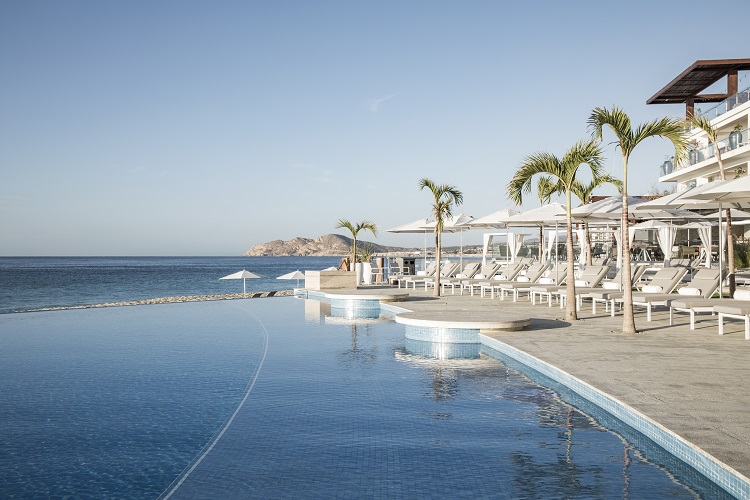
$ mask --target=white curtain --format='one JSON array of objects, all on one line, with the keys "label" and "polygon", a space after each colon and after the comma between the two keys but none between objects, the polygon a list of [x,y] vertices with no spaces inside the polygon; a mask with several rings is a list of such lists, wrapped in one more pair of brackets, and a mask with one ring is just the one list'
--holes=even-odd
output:
[{"label": "white curtain", "polygon": [[586,263],[586,246],[585,241],[586,229],[576,229],[575,232],[578,242],[580,249],[579,257],[578,260],[579,264],[579,268],[583,268]]},{"label": "white curtain", "polygon": [[519,252],[524,240],[525,235],[521,234],[508,234],[508,243],[510,254],[510,261],[514,262]]},{"label": "white curtain", "polygon": [[[612,231],[615,240],[617,244],[617,268],[621,267],[622,263],[622,255],[621,234],[621,229],[619,228]],[[632,248],[633,243],[635,234],[636,228],[630,226],[628,227],[629,235],[629,248]]]},{"label": "white curtain", "polygon": [[677,228],[673,225],[657,228],[657,241],[663,253],[665,265],[667,264],[672,257],[672,249],[676,238]]},{"label": "white curtain", "polygon": [[712,229],[710,225],[706,225],[698,228],[699,237],[702,245],[703,251],[705,255],[705,267],[710,268],[711,266],[711,247]]},{"label": "white curtain", "polygon": [[548,262],[551,260],[551,253],[557,238],[557,231],[553,230],[549,230],[547,233],[547,242],[545,253],[544,252],[545,261]]}]

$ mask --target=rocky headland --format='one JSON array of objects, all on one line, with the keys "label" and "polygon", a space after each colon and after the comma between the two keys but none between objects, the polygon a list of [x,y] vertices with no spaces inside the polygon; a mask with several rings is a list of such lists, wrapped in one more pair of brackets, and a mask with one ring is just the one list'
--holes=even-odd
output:
[{"label": "rocky headland", "polygon": [[[288,241],[276,240],[266,243],[254,245],[242,255],[246,256],[344,256],[350,254],[353,240],[348,237],[336,234],[327,234],[314,239],[298,237]],[[367,245],[371,246],[374,253],[381,254],[409,253],[420,249],[386,246],[358,239],[356,246],[360,249]]]}]

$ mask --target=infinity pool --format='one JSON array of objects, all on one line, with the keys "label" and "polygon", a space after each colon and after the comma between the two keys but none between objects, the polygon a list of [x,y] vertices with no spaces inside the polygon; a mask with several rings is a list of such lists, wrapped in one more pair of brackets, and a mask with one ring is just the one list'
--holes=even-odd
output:
[{"label": "infinity pool", "polygon": [[626,433],[615,433],[564,401],[557,394],[497,360],[491,351],[470,348],[452,353],[461,359],[435,359],[435,346],[405,340],[403,327],[385,318],[353,319],[338,317],[323,302],[290,298],[278,298],[0,315],[0,494],[5,497],[49,497],[226,498],[492,497],[497,498],[721,498],[722,492],[700,477],[655,463],[660,455]]}]

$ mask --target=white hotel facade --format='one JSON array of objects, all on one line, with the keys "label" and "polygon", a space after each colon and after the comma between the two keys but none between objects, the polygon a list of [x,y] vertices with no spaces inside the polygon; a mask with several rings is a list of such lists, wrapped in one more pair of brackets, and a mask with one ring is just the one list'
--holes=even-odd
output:
[{"label": "white hotel facade", "polygon": [[[646,104],[666,104],[685,103],[685,117],[697,114],[706,117],[714,128],[718,129],[719,147],[727,181],[747,173],[750,160],[750,87],[738,88],[738,72],[750,70],[750,59],[727,59],[723,60],[698,60],[648,100]],[[693,186],[720,179],[719,166],[716,153],[705,132],[694,128],[689,131],[688,140],[693,144],[690,149],[688,162],[674,165],[668,160],[661,164],[659,182],[668,183],[677,183],[677,192]],[[726,78],[726,94],[703,93],[708,87]],[[702,109],[696,110],[696,104],[703,104]]]}]

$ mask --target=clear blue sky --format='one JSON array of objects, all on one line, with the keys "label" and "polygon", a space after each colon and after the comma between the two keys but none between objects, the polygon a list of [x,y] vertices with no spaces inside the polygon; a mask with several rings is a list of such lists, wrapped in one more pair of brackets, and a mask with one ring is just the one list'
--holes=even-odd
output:
[{"label": "clear blue sky", "polygon": [[[337,219],[372,220],[383,230],[428,215],[432,195],[417,188],[420,177],[454,185],[464,192],[462,212],[479,217],[507,206],[506,185],[525,156],[542,150],[561,155],[576,141],[587,136],[586,120],[593,107],[619,105],[637,122],[685,112],[682,106],[646,106],[645,101],[695,60],[747,57],[746,19],[725,9],[709,16],[705,2],[602,2],[280,1],[158,1],[96,2],[15,0],[0,3],[0,255],[240,255],[253,244],[299,236],[312,238],[335,231]],[[668,143],[653,139],[639,147],[631,160],[630,194],[646,192],[657,180],[659,166],[670,151]],[[422,237],[383,233],[375,242],[396,245],[422,245]],[[619,154],[609,147],[607,165],[613,174],[621,176]],[[464,234],[464,243],[479,244],[481,231]],[[458,236],[448,236],[445,244],[457,243]],[[532,195],[525,208],[538,206]]]}]

